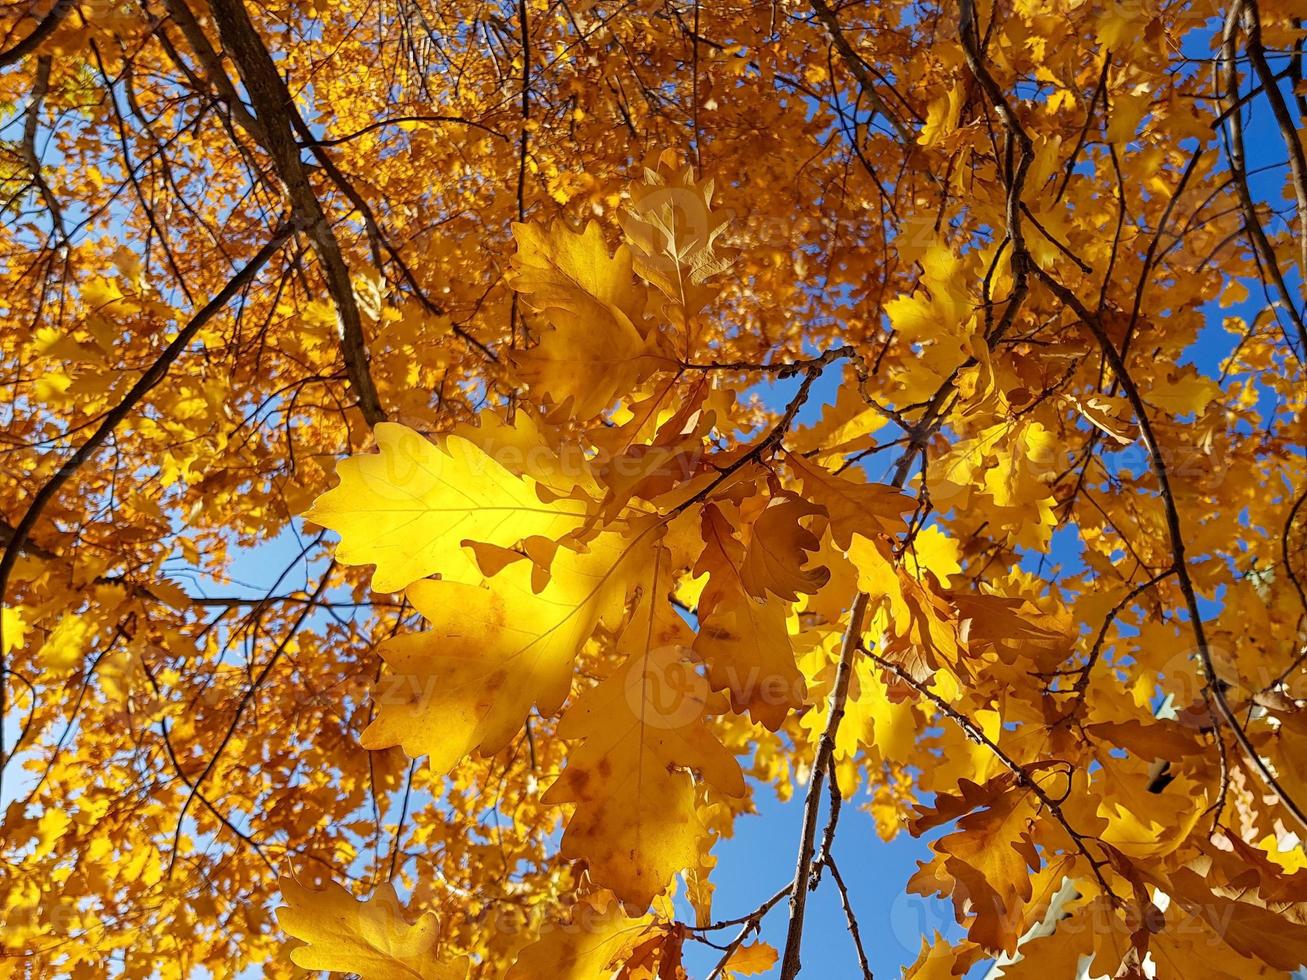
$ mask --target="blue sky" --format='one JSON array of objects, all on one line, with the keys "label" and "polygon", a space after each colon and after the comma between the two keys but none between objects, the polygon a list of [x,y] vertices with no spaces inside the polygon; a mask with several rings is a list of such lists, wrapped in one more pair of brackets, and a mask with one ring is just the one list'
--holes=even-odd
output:
[{"label": "blue sky", "polygon": [[[871,968],[878,978],[899,976],[900,968],[916,960],[923,936],[955,929],[951,903],[906,893],[903,885],[930,852],[925,842],[903,835],[886,844],[877,835],[871,817],[857,806],[861,799],[843,807],[833,853],[850,893]],[[780,803],[770,788],[759,788],[756,797],[760,814],[738,818],[734,838],[719,843],[715,851],[719,858],[715,876],[714,914],[723,919],[749,913],[793,878],[802,814],[804,787],[799,786],[790,802]],[[802,957],[806,977],[856,977],[857,959],[834,885],[827,878],[808,901]],[[697,944],[686,944],[686,964],[691,977],[706,977],[721,953]],[[766,919],[760,936],[781,951],[785,944],[788,908],[781,902]],[[735,937],[734,928],[713,936],[722,944]]]}]

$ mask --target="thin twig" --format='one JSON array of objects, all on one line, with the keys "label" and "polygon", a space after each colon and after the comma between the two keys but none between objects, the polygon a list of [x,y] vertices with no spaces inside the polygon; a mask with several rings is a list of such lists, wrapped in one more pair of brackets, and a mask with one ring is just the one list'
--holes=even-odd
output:
[{"label": "thin twig", "polygon": [[1102,874],[1101,868],[1105,861],[1094,857],[1089,851],[1085,841],[1097,839],[1076,831],[1070,824],[1061,808],[1060,802],[1049,795],[1021,764],[1017,762],[970,719],[895,663],[864,647],[861,652],[933,704],[942,713],[959,726],[972,741],[987,748],[1016,778],[1018,784],[1031,790],[1068,835],[1078,850],[1089,864],[1103,894],[1115,903],[1121,902]]},{"label": "thin twig", "polygon": [[1118,379],[1135,415],[1158,485],[1167,527],[1174,568],[1187,610],[1200,664],[1219,717],[1231,730],[1244,753],[1262,780],[1302,828],[1307,829],[1307,814],[1284,788],[1259,754],[1231,707],[1216,673],[1195,589],[1188,569],[1181,523],[1168,468],[1155,435],[1142,394],[1103,324],[1096,315],[1083,305],[1074,292],[1043,270],[1035,266],[1035,273],[1064,304],[1074,311],[1095,337],[1111,369]]},{"label": "thin twig", "polygon": [[858,594],[853,604],[844,636],[826,724],[818,742],[805,801],[801,838],[794,881],[790,896],[790,916],[780,975],[781,980],[793,980],[801,968],[800,951],[810,879],[813,872],[813,859],[822,785],[834,748],[836,735],[845,712],[854,658],[860,642],[863,620],[870,597],[864,592]]}]

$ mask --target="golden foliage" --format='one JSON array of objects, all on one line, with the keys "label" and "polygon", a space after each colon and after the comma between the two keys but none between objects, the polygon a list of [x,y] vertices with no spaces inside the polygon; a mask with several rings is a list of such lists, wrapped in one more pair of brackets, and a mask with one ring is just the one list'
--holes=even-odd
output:
[{"label": "golden foliage", "polygon": [[[157,0],[128,4],[39,0],[0,12],[0,359],[5,383],[0,636],[0,975],[178,977],[330,971],[368,977],[655,980],[799,973],[808,894],[837,888],[860,971],[911,957],[859,932],[850,881],[946,898],[962,931],[925,935],[909,977],[953,977],[991,961],[1009,976],[1285,977],[1307,959],[1307,419],[1307,201],[1301,11],[1285,0],[1240,0],[1224,9],[1156,4],[775,4]],[[729,838],[763,791],[800,796],[798,853],[750,858],[761,899],[751,908],[714,910]],[[860,818],[866,836],[929,835],[928,858],[908,883],[838,863],[832,842]]]}]

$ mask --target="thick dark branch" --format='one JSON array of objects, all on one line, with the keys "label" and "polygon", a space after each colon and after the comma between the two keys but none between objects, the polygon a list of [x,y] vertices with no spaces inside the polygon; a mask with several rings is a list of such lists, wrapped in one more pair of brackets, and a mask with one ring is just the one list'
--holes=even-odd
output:
[{"label": "thick dark branch", "polygon": [[[459,117],[439,115],[402,116],[379,120],[350,135],[336,139],[316,139],[297,112],[286,112],[288,120],[293,129],[299,147],[308,149],[332,181],[356,209],[364,222],[369,235],[390,257],[422,306],[434,316],[442,316],[446,312],[436,304],[421,285],[398,249],[384,233],[372,208],[326,152],[325,148],[345,142],[380,127],[410,120],[460,122],[486,131],[501,139],[508,138],[485,125]],[[241,128],[260,146],[268,147],[268,136],[261,122],[250,113],[200,24],[184,0],[165,0],[170,16],[179,26],[204,69],[205,77]],[[490,361],[498,360],[495,353],[460,324],[454,323],[451,330]],[[178,62],[179,69],[186,71],[185,66]],[[383,261],[378,252],[377,262]]]},{"label": "thick dark branch", "polygon": [[312,186],[295,137],[291,116],[297,113],[290,94],[241,0],[213,0],[211,7],[225,48],[234,60],[255,111],[264,140],[263,144],[285,186],[296,216],[304,225],[323,268],[325,280],[341,322],[341,348],[348,376],[357,396],[360,410],[370,427],[387,418],[370,374],[363,325],[352,282],[340,245]]},{"label": "thick dark branch", "polygon": [[[33,555],[44,560],[53,560],[58,557],[53,551],[29,540],[26,540],[16,546],[21,553]],[[8,548],[14,538],[15,528],[0,516],[0,547]]]},{"label": "thick dark branch", "polygon": [[75,4],[73,0],[57,0],[53,7],[38,23],[33,31],[12,47],[4,51],[0,51],[0,68],[4,68],[16,63],[32,52],[52,34]]},{"label": "thick dark branch", "polygon": [[70,244],[61,207],[42,171],[42,163],[36,149],[36,138],[39,125],[39,116],[46,96],[49,90],[52,61],[51,55],[42,55],[37,60],[37,69],[29,104],[25,113],[21,151],[25,163],[30,171],[42,201],[50,214],[53,229],[64,246]]},{"label": "thick dark branch", "polygon": [[835,12],[822,0],[810,0],[813,11],[822,22],[846,66],[854,76],[871,106],[891,124],[904,148],[910,151],[916,145],[916,136],[882,98],[866,64],[853,48],[840,26]]},{"label": "thick dark branch", "polygon": [[[1238,109],[1228,113],[1226,151],[1244,219],[1245,228],[1265,276],[1269,276],[1283,302],[1283,306],[1294,324],[1302,351],[1293,351],[1301,363],[1307,364],[1307,324],[1291,294],[1272,247],[1259,218],[1249,185],[1243,135],[1243,122]],[[1221,62],[1226,84],[1225,99],[1227,106],[1237,106],[1240,100],[1239,77],[1236,65],[1235,37],[1243,0],[1236,0],[1227,15],[1224,28]]]},{"label": "thick dark branch", "polygon": [[801,968],[800,951],[810,879],[812,875],[822,785],[834,750],[836,735],[845,711],[854,658],[861,640],[862,626],[869,599],[867,593],[859,593],[854,602],[844,637],[826,724],[818,742],[805,801],[803,826],[794,882],[790,894],[790,914],[786,944],[781,965],[781,980],[793,980]]},{"label": "thick dark branch", "polygon": [[185,0],[163,0],[170,18],[178,25],[204,71],[208,83],[214,87],[235,120],[259,145],[266,145],[266,136],[259,121],[251,114],[239,95],[226,70],[218,53],[213,47],[199,22]]},{"label": "thick dark branch", "polygon": [[[326,174],[357,210],[374,242],[387,253],[419,302],[428,313],[437,317],[445,315],[446,311],[433,301],[420,283],[402,254],[385,233],[371,207],[331,158],[321,144],[305,143]],[[488,360],[494,362],[499,360],[495,353],[460,324],[450,323],[454,333]],[[310,135],[306,126],[297,117],[293,122],[303,138]],[[378,252],[376,260],[379,264],[383,260]]]},{"label": "thick dark branch", "polygon": [[1249,58],[1261,84],[1286,145],[1292,185],[1295,192],[1299,221],[1299,271],[1301,287],[1307,291],[1307,159],[1301,139],[1275,75],[1270,68],[1262,40],[1259,14],[1256,0],[1243,0],[1244,25],[1247,36],[1247,50]]},{"label": "thick dark branch", "polygon": [[[519,0],[518,5],[519,28],[522,51],[522,69],[520,93],[520,106],[521,122],[518,145],[518,167],[516,192],[517,220],[520,224],[525,221],[526,204],[526,191],[525,186],[529,149],[531,102],[530,94],[531,76],[531,47],[528,14],[525,0]],[[519,293],[514,289],[510,299],[509,322],[510,347],[514,349],[518,347],[519,322],[521,318]],[[510,394],[509,417],[512,418],[516,410],[517,391]],[[524,341],[529,339],[523,322]]]}]

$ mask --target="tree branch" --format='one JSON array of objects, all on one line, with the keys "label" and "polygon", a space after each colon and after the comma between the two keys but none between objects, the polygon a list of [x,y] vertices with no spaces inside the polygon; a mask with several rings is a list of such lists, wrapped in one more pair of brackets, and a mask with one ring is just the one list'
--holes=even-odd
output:
[{"label": "tree branch", "polygon": [[813,11],[822,22],[846,66],[857,81],[873,109],[887,119],[895,131],[901,144],[909,151],[916,145],[916,136],[888,105],[879,93],[863,59],[855,51],[840,27],[836,13],[822,0],[809,0]]},{"label": "tree branch", "polygon": [[790,914],[786,944],[782,959],[780,980],[793,980],[801,969],[800,952],[809,885],[813,870],[813,858],[822,786],[834,748],[836,734],[845,712],[853,661],[860,643],[863,621],[869,599],[867,593],[859,593],[853,603],[844,637],[826,724],[818,742],[805,803],[801,839],[794,881],[790,894]]},{"label": "tree branch", "polygon": [[1230,728],[1245,755],[1267,787],[1301,826],[1307,830],[1307,815],[1282,786],[1255,748],[1231,707],[1216,674],[1197,597],[1187,565],[1182,528],[1168,469],[1158,443],[1141,393],[1101,321],[1078,298],[1072,291],[1036,265],[1035,273],[1064,304],[1074,311],[1095,337],[1111,369],[1118,379],[1133,410],[1159,486],[1173,559],[1173,567],[1188,613],[1201,668],[1217,714]]},{"label": "tree branch", "polygon": [[223,43],[235,62],[258,119],[258,129],[264,137],[264,146],[285,186],[297,218],[303,223],[324,271],[325,280],[341,321],[341,348],[347,372],[364,419],[371,427],[386,419],[369,368],[362,321],[350,273],[337,239],[311,184],[296,141],[291,116],[298,115],[293,100],[241,0],[212,0],[211,6]]},{"label": "tree branch", "polygon": [[75,4],[73,0],[57,0],[49,12],[39,21],[33,31],[9,49],[0,52],[0,68],[4,68],[16,63],[32,52],[52,34]]}]

